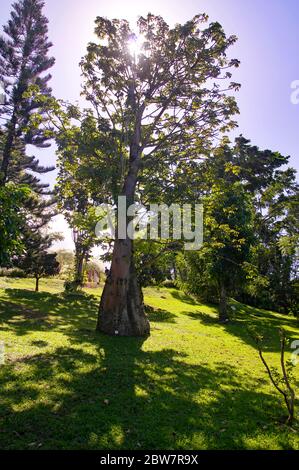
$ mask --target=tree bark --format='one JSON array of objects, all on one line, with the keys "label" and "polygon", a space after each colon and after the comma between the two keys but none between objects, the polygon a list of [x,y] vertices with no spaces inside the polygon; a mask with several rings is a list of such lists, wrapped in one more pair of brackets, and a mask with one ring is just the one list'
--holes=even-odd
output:
[{"label": "tree bark", "polygon": [[116,240],[115,243],[110,273],[107,277],[100,304],[97,329],[107,334],[115,336],[147,336],[150,332],[149,322],[144,311],[143,297],[141,289],[136,276],[133,254],[133,244],[132,240]]},{"label": "tree bark", "polygon": [[39,292],[39,277],[34,278],[36,279],[35,290],[35,292]]},{"label": "tree bark", "polygon": [[227,293],[224,284],[221,284],[220,287],[220,291],[219,310],[219,321],[222,322],[227,322],[229,319],[227,307]]},{"label": "tree bark", "polygon": [[77,287],[82,287],[83,285],[83,272],[85,253],[77,247],[76,246],[75,266],[75,272],[74,281]]},{"label": "tree bark", "polygon": [[[97,326],[97,330],[113,336],[147,336],[150,332],[150,327],[149,322],[144,310],[143,297],[141,289],[136,275],[133,251],[133,240],[130,239],[127,234],[125,239],[120,239],[119,234],[117,229],[110,272],[106,280],[100,304]],[[126,196],[126,203],[127,207],[134,202],[135,192],[140,165],[141,151],[140,145],[141,135],[141,124],[142,110],[140,110],[136,118],[134,134],[130,147],[129,169],[123,186],[122,195]],[[126,228],[131,219],[126,214],[122,214],[126,219]]]}]

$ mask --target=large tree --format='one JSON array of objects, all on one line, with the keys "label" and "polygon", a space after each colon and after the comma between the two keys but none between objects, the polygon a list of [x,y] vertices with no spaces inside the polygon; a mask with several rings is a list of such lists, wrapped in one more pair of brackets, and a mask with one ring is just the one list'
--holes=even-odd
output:
[{"label": "large tree", "polygon": [[286,312],[290,310],[294,301],[293,281],[298,275],[296,268],[297,259],[296,252],[299,238],[298,211],[298,202],[299,186],[296,180],[296,170],[288,166],[290,157],[268,149],[262,150],[250,143],[250,141],[241,136],[235,140],[234,149],[223,148],[222,154],[228,163],[238,166],[240,182],[242,181],[246,190],[251,196],[254,206],[254,220],[255,242],[252,248],[252,263],[249,273],[248,282],[240,296],[241,300],[260,307],[276,309]]},{"label": "large tree", "polygon": [[[207,15],[198,15],[185,24],[170,28],[161,17],[148,14],[146,18],[140,17],[137,23],[137,32],[132,30],[126,20],[109,20],[101,17],[97,17],[95,33],[100,41],[89,45],[87,55],[82,62],[82,68],[85,79],[85,96],[94,106],[102,124],[104,118],[111,141],[117,139],[122,170],[119,194],[125,196],[127,207],[134,203],[137,187],[143,167],[156,164],[159,158],[177,165],[180,159],[190,160],[198,158],[219,131],[226,131],[234,124],[230,118],[237,110],[234,98],[221,89],[220,83],[226,83],[228,89],[237,88],[236,84],[228,83],[231,77],[230,68],[238,65],[238,61],[227,59],[227,48],[237,40],[234,36],[227,38],[219,22],[206,25]],[[99,310],[98,329],[112,335],[148,335],[149,323],[144,313],[142,293],[136,277],[133,252],[133,242],[128,235],[121,238],[117,229],[110,272],[103,291]],[[129,216],[122,214],[126,219],[126,226],[131,221]]]},{"label": "large tree", "polygon": [[[184,287],[190,292],[207,300],[217,300],[217,291],[219,300],[222,284],[222,317],[225,310],[225,292],[244,302],[263,308],[270,308],[285,311],[296,309],[296,278],[298,274],[296,250],[299,235],[298,220],[298,185],[296,181],[296,170],[286,167],[290,158],[268,149],[262,150],[240,135],[231,146],[226,138],[218,148],[193,171],[193,188],[187,188],[185,175],[177,173],[177,187],[190,201],[197,197],[204,202],[205,212],[205,243],[199,253],[191,253],[177,258]],[[249,202],[252,208],[252,219],[244,217]],[[238,249],[238,237],[243,241]],[[222,227],[217,232],[217,223]]]},{"label": "large tree", "polygon": [[[35,100],[33,96],[24,97],[31,85],[37,86],[41,93],[48,95],[51,91],[48,85],[51,75],[45,72],[54,64],[54,59],[48,56],[48,51],[52,45],[48,40],[48,21],[43,12],[44,2],[40,0],[20,0],[13,4],[10,21],[3,27],[5,35],[0,37],[0,78],[4,85],[6,97],[5,105],[0,107],[1,118],[5,120],[5,139],[1,164],[0,184],[4,185],[8,178],[9,167],[14,164],[14,152],[16,144],[20,146],[30,144],[39,147],[47,146],[46,137],[39,127],[31,125],[30,118],[32,112],[38,112],[42,115],[39,102]],[[23,157],[22,166],[34,171],[40,171],[38,164],[34,159]]]},{"label": "large tree", "polygon": [[48,39],[48,21],[43,12],[44,2],[40,0],[20,0],[13,3],[10,20],[3,28],[4,33],[0,38],[0,79],[4,86],[5,94],[4,103],[0,106],[1,130],[0,138],[1,142],[0,155],[0,187],[12,182],[18,185],[25,185],[32,190],[27,192],[27,198],[22,200],[23,228],[28,234],[31,230],[33,238],[37,231],[46,225],[54,214],[53,207],[54,200],[50,196],[49,185],[40,181],[39,175],[51,171],[53,167],[42,167],[36,157],[28,154],[28,144],[38,148],[49,147],[48,136],[44,131],[43,124],[46,117],[41,103],[31,91],[33,87],[39,95],[50,96],[51,90],[48,85],[51,76],[47,71],[54,63],[54,59],[48,55],[51,44]]}]

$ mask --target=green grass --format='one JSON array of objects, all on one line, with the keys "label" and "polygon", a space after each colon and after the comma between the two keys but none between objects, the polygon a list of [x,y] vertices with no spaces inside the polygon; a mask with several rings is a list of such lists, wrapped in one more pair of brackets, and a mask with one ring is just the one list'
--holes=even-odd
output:
[{"label": "green grass", "polygon": [[[64,282],[57,280],[41,280],[41,293],[33,293],[34,281],[30,279],[0,279],[0,340],[6,343],[6,364],[0,367],[0,449],[299,449],[299,428],[296,422],[291,429],[281,423],[285,413],[283,402],[270,383],[246,327],[253,324],[268,338],[266,356],[273,365],[279,364],[279,342],[277,328],[282,325],[292,339],[299,339],[298,323],[293,318],[247,307],[234,301],[237,314],[229,325],[218,325],[216,307],[196,303],[193,299],[174,289],[145,288],[145,301],[148,307],[152,331],[150,338],[145,339],[108,337],[94,332],[100,290],[88,290],[88,294],[65,296],[62,292]],[[298,365],[295,371],[298,386]]]}]

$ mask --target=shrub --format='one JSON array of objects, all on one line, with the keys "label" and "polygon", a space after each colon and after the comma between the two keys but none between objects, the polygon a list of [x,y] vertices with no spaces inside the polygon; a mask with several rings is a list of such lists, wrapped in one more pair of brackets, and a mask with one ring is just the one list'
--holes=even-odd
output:
[{"label": "shrub", "polygon": [[0,268],[0,277],[17,278],[26,278],[27,276],[25,272],[22,269],[18,268]]},{"label": "shrub", "polygon": [[168,288],[178,288],[177,286],[177,282],[174,280],[167,279],[162,282],[162,286]]},{"label": "shrub", "polygon": [[78,283],[77,283],[74,281],[66,280],[64,283],[64,288],[66,293],[73,293],[77,292],[78,288]]}]

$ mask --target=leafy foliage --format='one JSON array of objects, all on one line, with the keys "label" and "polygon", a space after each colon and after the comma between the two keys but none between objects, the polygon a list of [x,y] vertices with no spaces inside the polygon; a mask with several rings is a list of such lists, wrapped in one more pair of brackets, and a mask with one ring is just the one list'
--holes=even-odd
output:
[{"label": "leafy foliage", "polygon": [[41,277],[57,275],[59,272],[60,267],[59,263],[56,259],[56,253],[49,253],[49,249],[53,241],[53,236],[46,235],[42,235],[38,232],[34,233],[30,232],[25,235],[26,240],[25,242],[26,250],[24,254],[19,257],[16,263],[21,269],[29,275],[32,275],[36,280],[36,289],[38,292],[38,282]]},{"label": "leafy foliage", "polygon": [[22,230],[24,222],[24,215],[20,209],[25,200],[30,194],[30,190],[28,187],[19,185],[10,184],[0,188],[0,211],[1,215],[0,220],[0,266],[6,265],[10,265],[14,256],[21,253],[24,247],[23,243]]}]

